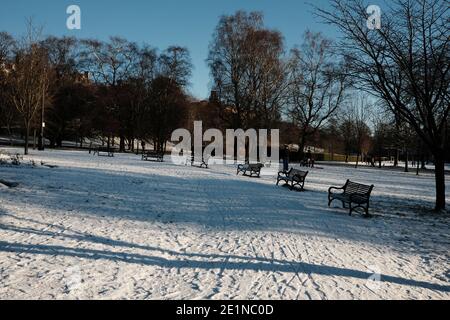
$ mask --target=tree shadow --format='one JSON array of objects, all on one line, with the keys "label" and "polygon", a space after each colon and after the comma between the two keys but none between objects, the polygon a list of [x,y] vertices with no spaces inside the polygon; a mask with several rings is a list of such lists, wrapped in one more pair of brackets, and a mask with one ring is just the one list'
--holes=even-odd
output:
[{"label": "tree shadow", "polygon": [[[298,273],[300,272],[312,275],[320,275],[353,278],[364,280],[368,280],[373,274],[366,272],[350,269],[293,261],[271,260],[259,258],[253,258],[234,256],[230,256],[194,254],[189,255],[183,260],[172,260],[160,257],[124,252],[117,252],[102,250],[74,248],[50,245],[35,245],[11,243],[0,241],[0,251],[27,254],[48,255],[52,256],[56,255],[94,260],[104,260],[165,268],[175,268],[179,269],[186,268],[210,270],[216,269],[223,270],[233,270],[246,271],[244,270],[290,273]],[[393,276],[387,275],[381,275],[380,282],[387,282],[400,285],[417,287],[432,290],[444,292],[450,292],[450,286],[436,284]],[[198,260],[194,260],[193,257],[198,257],[207,258],[207,261]],[[184,253],[176,253],[177,256],[183,257]],[[243,261],[233,262],[230,258]],[[211,261],[218,259],[218,261]]]}]

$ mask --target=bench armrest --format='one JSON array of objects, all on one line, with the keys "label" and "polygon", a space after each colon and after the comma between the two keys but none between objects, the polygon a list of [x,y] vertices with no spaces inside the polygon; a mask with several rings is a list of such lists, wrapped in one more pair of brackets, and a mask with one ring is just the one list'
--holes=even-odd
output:
[{"label": "bench armrest", "polygon": [[344,190],[344,187],[330,187],[328,191],[329,194],[332,194],[333,193],[332,190]]}]

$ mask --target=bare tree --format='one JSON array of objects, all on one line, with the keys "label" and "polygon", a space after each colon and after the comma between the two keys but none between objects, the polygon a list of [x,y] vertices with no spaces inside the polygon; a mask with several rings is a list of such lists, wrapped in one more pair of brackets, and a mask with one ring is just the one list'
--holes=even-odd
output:
[{"label": "bare tree", "polygon": [[303,153],[308,139],[316,133],[322,126],[336,111],[343,103],[345,96],[346,77],[343,64],[339,64],[331,46],[331,41],[326,39],[319,33],[313,33],[309,31],[305,33],[304,42],[300,49],[298,48],[292,50],[289,67],[289,96],[288,113],[299,127],[301,131],[300,148],[300,152]]},{"label": "bare tree", "polygon": [[273,127],[280,119],[280,112],[285,100],[286,74],[286,64],[283,60],[284,50],[284,43],[282,35],[278,31],[265,28],[263,20],[263,14],[256,12],[247,13],[239,10],[235,15],[221,17],[210,45],[208,61],[211,71],[214,92],[217,93],[218,103],[228,112],[222,113],[227,124],[234,128],[265,127]]},{"label": "bare tree", "polygon": [[450,110],[450,64],[449,9],[448,2],[444,0],[424,0],[410,1],[396,0],[390,1],[390,6],[383,9],[382,28],[377,30],[369,30],[365,24],[368,18],[367,9],[362,0],[331,0],[332,10],[317,9],[318,15],[339,28],[344,36],[340,49],[348,58],[352,67],[353,74],[362,89],[377,95],[396,116],[405,121],[414,129],[433,155],[435,163],[436,197],[435,211],[444,210],[446,205],[445,194],[445,132]]},{"label": "bare tree", "polygon": [[396,136],[391,115],[387,110],[379,110],[379,112],[373,112],[371,118],[373,129],[373,142],[371,154],[372,156],[371,163],[372,161],[372,166],[375,166],[375,161],[378,161],[378,166],[381,170],[382,167],[383,159],[392,150],[395,145]]},{"label": "bare tree", "polygon": [[161,75],[175,81],[176,84],[180,86],[185,87],[189,84],[189,79],[192,73],[192,65],[189,51],[187,48],[176,46],[171,46],[164,51],[159,58],[160,67],[160,71]]},{"label": "bare tree", "polygon": [[[80,113],[84,105],[84,95],[87,90],[83,90],[80,79],[83,77],[78,70],[79,62],[79,42],[76,38],[70,37],[66,37],[58,38],[50,35],[41,42],[42,47],[47,51],[50,64],[55,78],[52,82],[51,93],[54,98],[52,105],[44,110],[41,110],[41,117],[43,122],[45,110],[45,128],[47,137],[50,141],[50,146],[55,146],[61,147],[63,138],[68,138],[67,133],[70,128],[69,123],[75,121],[75,116],[79,119],[84,118]],[[39,138],[39,149],[44,149],[44,128],[42,128]]]},{"label": "bare tree", "polygon": [[178,85],[170,78],[159,76],[152,83],[149,92],[149,112],[144,115],[147,124],[150,129],[150,134],[155,150],[165,153],[167,141],[171,138],[171,133],[176,129],[179,128],[186,116],[187,108],[187,99],[182,87]]},{"label": "bare tree", "polygon": [[253,127],[262,128],[273,128],[280,119],[281,109],[286,100],[287,70],[286,64],[283,58],[284,52],[284,43],[282,35],[277,31],[265,29],[251,29],[247,31],[244,43],[246,53],[242,56],[246,67],[244,91],[244,100],[250,114],[248,118]]},{"label": "bare tree", "polygon": [[48,54],[49,60],[55,72],[55,76],[57,80],[56,86],[60,86],[65,85],[66,80],[71,83],[78,74],[78,69],[80,66],[80,61],[79,57],[80,53],[80,41],[73,37],[66,37],[58,38],[53,36],[49,36],[40,43],[47,50]]},{"label": "bare tree", "polygon": [[6,67],[5,63],[9,62],[10,58],[11,58],[12,50],[13,47],[15,42],[12,36],[9,34],[5,32],[0,32],[0,66],[2,67]]},{"label": "bare tree", "polygon": [[[133,116],[131,117],[135,138],[140,139],[145,146],[145,141],[150,137],[150,129],[147,125],[145,118],[150,112],[149,94],[151,86],[158,73],[158,56],[156,50],[145,44],[142,48],[137,48],[135,62],[133,69],[132,77],[128,82],[130,93],[130,103]],[[139,143],[137,148],[139,151]]]},{"label": "bare tree", "polygon": [[[119,85],[127,81],[130,77],[132,70],[135,65],[135,60],[136,44],[119,37],[111,37],[109,42],[102,42],[95,40],[86,40],[82,42],[85,49],[81,52],[82,60],[82,67],[89,71],[93,78],[97,83],[105,86],[109,94],[103,95],[107,113],[121,124],[117,133],[120,139],[120,151],[125,151],[125,142],[126,128],[120,120],[123,113],[123,108],[128,108],[130,105],[119,105]],[[107,144],[110,146],[112,137],[111,130],[108,130]]]},{"label": "bare tree", "polygon": [[13,66],[9,79],[11,91],[9,96],[13,104],[22,118],[25,130],[25,142],[24,153],[28,155],[30,129],[34,118],[37,112],[49,98],[50,75],[51,69],[49,64],[47,51],[39,44],[40,30],[34,27],[30,20],[28,28],[27,34],[18,46]]},{"label": "bare tree", "polygon": [[364,153],[369,150],[368,142],[371,134],[370,129],[367,124],[370,116],[370,111],[371,107],[366,96],[356,96],[349,104],[346,110],[344,110],[345,118],[352,124],[353,142],[357,157],[355,167],[357,169],[360,159],[363,160]]},{"label": "bare tree", "polygon": [[129,42],[125,39],[118,37],[111,37],[108,42],[103,42],[96,40],[83,40],[82,44],[84,48],[81,53],[81,58],[82,60],[81,67],[90,72],[96,82],[113,87],[117,85],[119,81],[125,81],[129,76],[131,69],[133,66],[133,57],[136,47],[134,43]]},{"label": "bare tree", "polygon": [[11,35],[4,32],[0,32],[0,125],[5,125],[7,129],[10,138],[10,142],[12,145],[12,134],[11,127],[13,122],[16,118],[17,114],[13,105],[8,97],[9,96],[10,88],[9,78],[12,66],[11,62],[12,56],[13,47],[15,42]]}]

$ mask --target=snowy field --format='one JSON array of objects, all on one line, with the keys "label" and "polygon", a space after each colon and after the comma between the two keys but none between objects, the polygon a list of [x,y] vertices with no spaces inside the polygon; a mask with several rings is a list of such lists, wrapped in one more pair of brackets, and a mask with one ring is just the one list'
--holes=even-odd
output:
[{"label": "snowy field", "polygon": [[[433,207],[434,181],[431,175],[416,176],[398,171],[323,165],[311,171],[308,177],[305,192],[291,192],[287,188],[275,186],[275,176],[253,179],[236,175],[234,167],[214,166],[209,170],[140,161],[139,156],[118,154],[115,158],[103,158],[76,151],[32,151],[25,164],[34,159],[38,166],[0,167],[0,179],[19,182],[19,187],[11,189],[0,187],[0,299],[7,299],[335,299],[450,299],[450,216],[437,216],[425,211]],[[371,210],[375,217],[366,219],[357,214],[349,218],[347,211],[337,206],[327,208],[327,190],[330,185],[343,185],[347,178],[360,182],[375,184]],[[58,168],[40,167],[41,160]]]}]

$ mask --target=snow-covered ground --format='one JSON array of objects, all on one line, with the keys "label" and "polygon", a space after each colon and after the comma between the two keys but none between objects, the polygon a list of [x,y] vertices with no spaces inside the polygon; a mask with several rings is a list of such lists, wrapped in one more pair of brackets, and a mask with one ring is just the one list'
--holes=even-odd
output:
[{"label": "snow-covered ground", "polygon": [[[417,176],[397,171],[324,165],[311,171],[308,177],[305,192],[292,192],[285,188],[275,186],[275,176],[256,179],[237,176],[233,166],[214,166],[208,170],[162,163],[141,162],[139,156],[118,154],[115,158],[103,158],[76,151],[32,151],[32,155],[24,160],[34,159],[38,166],[0,167],[0,179],[19,182],[21,186],[11,189],[0,187],[0,298],[78,299],[311,299],[450,299],[450,220],[448,215],[434,215],[426,211],[433,207],[434,189],[432,175]],[[327,188],[332,185],[341,185],[348,179],[375,184],[371,212],[375,217],[367,220],[358,215],[349,217],[346,210],[337,207],[327,208]],[[39,165],[41,160],[58,168],[48,168]]]}]

